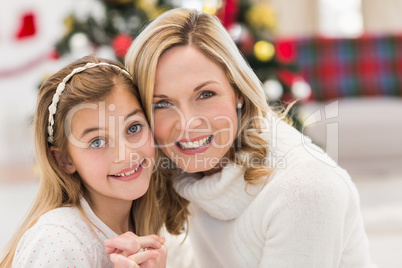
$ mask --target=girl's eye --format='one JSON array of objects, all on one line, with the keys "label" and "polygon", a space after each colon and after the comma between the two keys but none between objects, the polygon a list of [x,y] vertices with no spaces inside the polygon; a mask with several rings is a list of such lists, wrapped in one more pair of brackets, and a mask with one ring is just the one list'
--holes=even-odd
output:
[{"label": "girl's eye", "polygon": [[128,129],[128,134],[133,134],[141,131],[141,130],[143,126],[140,124],[135,124],[131,125]]},{"label": "girl's eye", "polygon": [[157,109],[161,109],[170,107],[172,104],[167,101],[163,100],[160,101],[154,104],[154,108]]},{"label": "girl's eye", "polygon": [[92,148],[100,148],[105,147],[106,141],[103,139],[99,139],[101,138],[97,139],[91,142],[89,147]]},{"label": "girl's eye", "polygon": [[211,97],[215,95],[216,94],[210,91],[204,91],[206,92],[201,92],[199,97],[201,98],[199,99],[206,99]]}]

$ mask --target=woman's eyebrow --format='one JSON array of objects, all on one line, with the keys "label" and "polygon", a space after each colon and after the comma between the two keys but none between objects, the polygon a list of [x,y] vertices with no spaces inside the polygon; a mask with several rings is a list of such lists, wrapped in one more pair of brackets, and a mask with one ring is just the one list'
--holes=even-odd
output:
[{"label": "woman's eyebrow", "polygon": [[168,98],[168,96],[162,94],[160,95],[155,95],[154,93],[153,98]]},{"label": "woman's eyebrow", "polygon": [[206,81],[202,83],[196,87],[195,86],[194,92],[197,92],[198,91],[205,86],[209,84],[215,83],[219,83],[217,81],[213,80],[210,80]]},{"label": "woman's eyebrow", "polygon": [[[194,88],[194,92],[197,92],[198,91],[205,86],[209,84],[215,83],[220,84],[217,81],[213,80],[210,80],[206,81],[202,83],[196,87]],[[168,98],[168,96],[164,95],[165,94],[155,95],[154,93],[153,98]]]}]

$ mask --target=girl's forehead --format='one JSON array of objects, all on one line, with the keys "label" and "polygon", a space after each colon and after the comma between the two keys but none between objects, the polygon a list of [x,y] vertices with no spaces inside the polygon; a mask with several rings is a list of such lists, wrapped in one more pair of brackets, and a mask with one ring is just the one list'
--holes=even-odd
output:
[{"label": "girl's forehead", "polygon": [[85,114],[88,116],[96,117],[100,117],[105,114],[112,116],[121,116],[119,115],[125,116],[130,113],[134,110],[138,110],[143,113],[142,107],[138,98],[133,88],[121,84],[115,86],[112,91],[103,98],[98,100],[90,101],[79,104],[75,107],[70,110],[72,111],[76,110],[75,114]]},{"label": "girl's forehead", "polygon": [[112,129],[118,131],[125,128],[126,124],[134,120],[146,120],[143,110],[136,97],[130,92],[126,90],[121,91],[117,90],[105,99],[93,102],[83,103],[73,108],[68,116],[71,118],[70,125],[64,126],[70,128],[74,136],[79,137],[83,136],[87,129],[97,129],[102,130]]},{"label": "girl's forehead", "polygon": [[123,98],[127,98],[133,101],[140,102],[139,95],[138,91],[131,85],[126,84],[122,83],[117,83],[113,88],[110,93],[106,96],[105,100],[111,100]]}]

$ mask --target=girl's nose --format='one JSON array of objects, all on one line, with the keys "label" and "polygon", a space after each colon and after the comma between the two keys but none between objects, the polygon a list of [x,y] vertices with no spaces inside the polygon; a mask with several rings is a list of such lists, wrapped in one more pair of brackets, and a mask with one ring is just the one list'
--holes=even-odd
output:
[{"label": "girl's nose", "polygon": [[127,147],[126,149],[125,143],[122,139],[122,137],[119,137],[111,149],[113,150],[112,156],[113,158],[113,162],[116,163],[124,162],[126,160],[127,154]]}]

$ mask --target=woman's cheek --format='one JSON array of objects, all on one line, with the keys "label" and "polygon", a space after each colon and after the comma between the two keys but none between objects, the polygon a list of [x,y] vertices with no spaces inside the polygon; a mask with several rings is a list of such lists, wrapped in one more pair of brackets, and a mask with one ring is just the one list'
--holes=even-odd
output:
[{"label": "woman's cheek", "polygon": [[169,124],[169,120],[164,120],[163,118],[155,116],[154,125],[154,137],[157,144],[163,144],[167,142],[168,137],[168,133],[171,133],[172,129],[170,129]]}]

